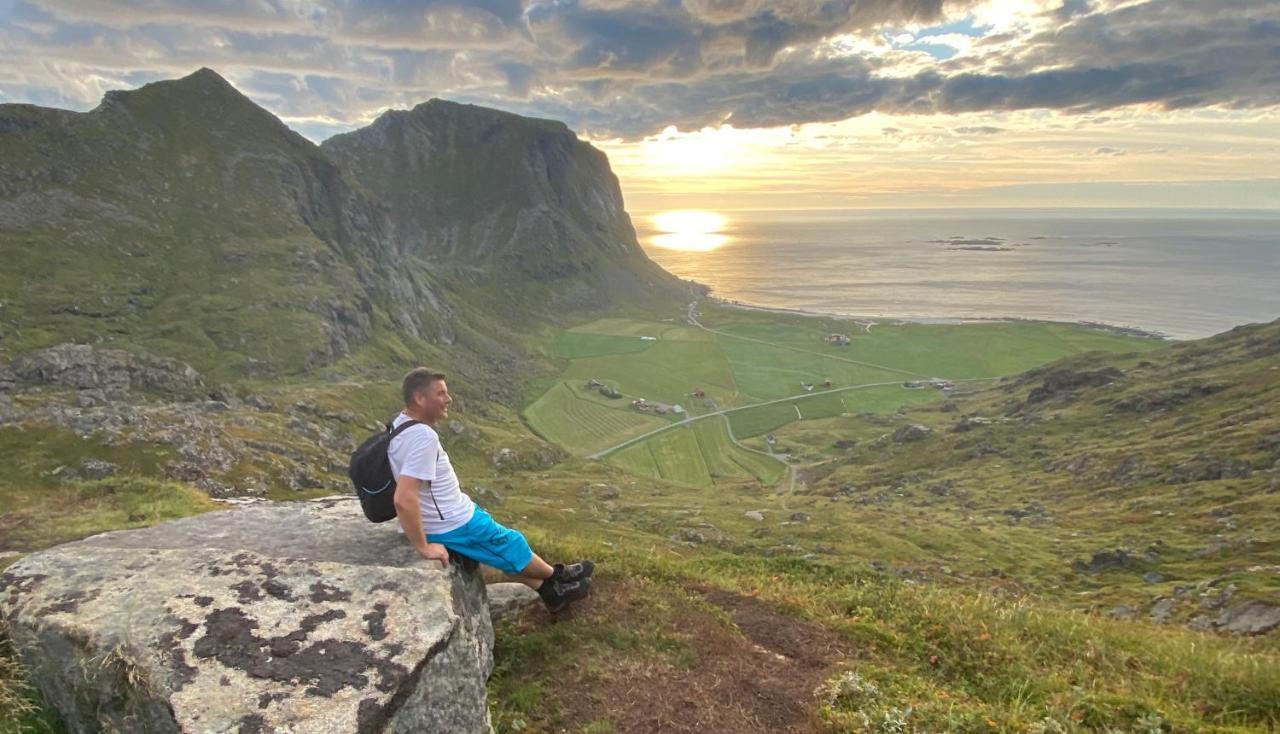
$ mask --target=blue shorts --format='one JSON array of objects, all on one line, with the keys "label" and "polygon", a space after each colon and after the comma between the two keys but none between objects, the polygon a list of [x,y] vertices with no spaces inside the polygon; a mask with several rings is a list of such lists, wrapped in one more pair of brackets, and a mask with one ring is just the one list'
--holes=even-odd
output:
[{"label": "blue shorts", "polygon": [[442,534],[428,534],[427,541],[441,544],[452,551],[509,574],[517,574],[528,566],[534,555],[527,541],[521,533],[498,524],[483,508],[476,506],[472,517],[465,525]]}]

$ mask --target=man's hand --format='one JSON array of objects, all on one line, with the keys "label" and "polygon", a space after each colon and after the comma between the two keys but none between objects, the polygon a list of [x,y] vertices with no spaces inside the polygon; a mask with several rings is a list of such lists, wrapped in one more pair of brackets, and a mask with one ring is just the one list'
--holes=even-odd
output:
[{"label": "man's hand", "polygon": [[438,543],[428,543],[423,546],[417,547],[418,553],[425,559],[439,561],[443,567],[447,567],[449,563],[449,555],[446,547]]}]

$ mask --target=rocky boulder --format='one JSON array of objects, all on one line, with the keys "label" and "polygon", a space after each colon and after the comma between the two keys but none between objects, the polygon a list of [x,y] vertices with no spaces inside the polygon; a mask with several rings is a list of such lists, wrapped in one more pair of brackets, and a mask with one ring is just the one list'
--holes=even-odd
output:
[{"label": "rocky boulder", "polygon": [[919,424],[909,424],[900,427],[894,431],[892,438],[896,443],[907,443],[919,441],[929,437],[933,431],[929,427]]},{"label": "rocky boulder", "polygon": [[71,732],[123,731],[312,732],[423,731],[488,732],[485,683],[492,666],[492,630],[483,582],[475,565],[459,558],[446,569],[419,559],[392,527],[369,525],[352,501],[261,504],[184,519],[145,529],[104,534],[25,557],[0,576],[0,611],[11,638],[49,705],[60,713]]},{"label": "rocky boulder", "polygon": [[1075,398],[1074,392],[1081,388],[1103,386],[1124,378],[1124,373],[1112,366],[1096,370],[1084,370],[1054,369],[1045,375],[1042,384],[1032,389],[1029,393],[1026,401],[1029,405],[1054,400],[1068,401]]},{"label": "rocky boulder", "polygon": [[52,384],[88,391],[100,391],[108,397],[116,397],[131,389],[151,390],[171,395],[192,396],[204,387],[203,379],[190,365],[166,358],[114,349],[101,349],[86,345],[66,343],[27,353],[15,358],[9,368],[15,381],[36,384]]}]

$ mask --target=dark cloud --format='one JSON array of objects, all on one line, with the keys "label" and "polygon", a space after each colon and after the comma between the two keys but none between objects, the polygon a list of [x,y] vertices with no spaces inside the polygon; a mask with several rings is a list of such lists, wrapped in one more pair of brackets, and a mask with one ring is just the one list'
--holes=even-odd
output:
[{"label": "dark cloud", "polygon": [[954,129],[955,133],[963,135],[991,135],[998,134],[1004,131],[1003,128],[992,126],[962,126]]},{"label": "dark cloud", "polygon": [[[1111,9],[1081,0],[1068,0],[1044,17],[1045,31],[1009,31],[975,39],[971,49],[948,61],[889,46],[882,34],[961,18],[973,0],[382,0],[229,0],[214,4],[172,0],[47,0],[14,5],[0,20],[0,53],[13,60],[0,69],[0,85],[9,99],[74,100],[70,106],[91,107],[104,84],[179,75],[203,65],[220,70],[251,95],[282,115],[357,125],[385,106],[409,106],[435,95],[560,119],[589,134],[630,137],[650,134],[672,125],[688,130],[728,122],[740,128],[841,120],[875,111],[896,114],[938,114],[1046,109],[1082,114],[1140,104],[1166,110],[1198,107],[1261,108],[1280,104],[1280,3],[1245,0],[1152,0]],[[877,52],[841,56],[824,43],[841,34],[857,34]],[[994,134],[978,127],[955,129],[958,134]]]}]

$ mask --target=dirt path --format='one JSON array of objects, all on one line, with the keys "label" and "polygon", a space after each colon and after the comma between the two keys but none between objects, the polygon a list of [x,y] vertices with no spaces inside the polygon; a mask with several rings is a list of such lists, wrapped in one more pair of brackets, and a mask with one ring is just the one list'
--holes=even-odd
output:
[{"label": "dirt path", "polygon": [[[579,662],[551,690],[559,730],[575,731],[591,723],[608,721],[608,731],[618,734],[686,733],[804,733],[821,731],[815,716],[818,700],[816,692],[835,671],[836,665],[845,655],[837,636],[815,623],[787,616],[763,601],[717,589],[693,588],[673,613],[679,629],[672,631],[692,649],[688,665],[675,665],[623,652]],[[580,638],[579,625],[595,628],[629,615],[648,614],[648,602],[631,594],[626,584],[610,584],[594,594],[589,606],[576,613],[574,639]],[[733,626],[726,625],[716,612],[727,614]],[[561,695],[575,690],[589,691],[589,695]]]}]

